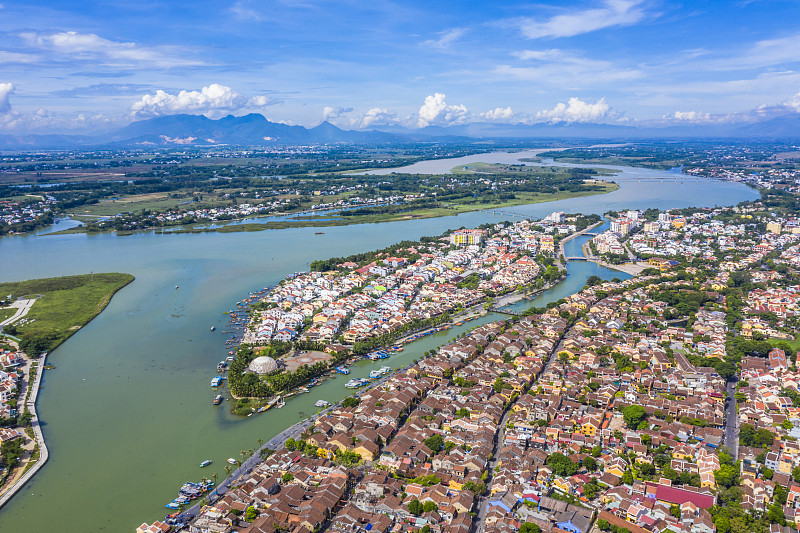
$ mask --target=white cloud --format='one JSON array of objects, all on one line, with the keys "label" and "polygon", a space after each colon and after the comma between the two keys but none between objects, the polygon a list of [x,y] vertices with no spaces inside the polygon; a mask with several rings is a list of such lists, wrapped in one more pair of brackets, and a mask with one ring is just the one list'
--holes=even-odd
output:
[{"label": "white cloud", "polygon": [[630,26],[644,19],[646,14],[642,8],[643,0],[607,0],[599,7],[581,10],[575,10],[571,8],[563,13],[544,20],[529,17],[518,19],[518,24],[524,36],[531,39],[569,37],[611,27]]},{"label": "white cloud", "polygon": [[8,114],[11,112],[10,95],[15,91],[15,86],[11,83],[5,82],[0,84],[0,114]]},{"label": "white cloud", "polygon": [[515,115],[510,107],[502,108],[498,107],[493,110],[484,113],[480,113],[479,117],[485,120],[503,122],[507,122],[515,118]]},{"label": "white cloud", "polygon": [[376,108],[369,109],[358,121],[357,126],[361,128],[367,128],[372,126],[387,125],[394,125],[399,122],[397,114],[384,108]]},{"label": "white cloud", "polygon": [[236,18],[243,20],[253,21],[257,22],[262,20],[262,14],[251,7],[251,0],[237,0],[230,9]]},{"label": "white cloud", "polygon": [[469,113],[467,109],[464,105],[447,105],[445,100],[446,96],[442,93],[436,93],[426,97],[424,104],[420,107],[417,125],[421,128],[433,125],[446,126],[458,124],[463,124],[469,117]]},{"label": "white cloud", "polygon": [[270,104],[270,100],[265,96],[258,96],[249,98],[238,93],[229,87],[215,83],[203,88],[199,91],[189,91],[183,90],[176,94],[171,94],[159,89],[155,94],[147,94],[131,106],[130,112],[133,117],[150,117],[182,113],[195,114],[202,114],[212,118],[222,116],[226,114],[261,108]]},{"label": "white cloud", "polygon": [[[639,70],[627,68],[621,68],[606,60],[588,58],[570,51],[559,49],[545,49],[541,50],[525,50],[513,52],[513,56],[525,62],[524,66],[498,65],[494,70],[495,74],[502,77],[526,81],[536,81],[540,83],[556,85],[561,89],[565,88],[576,89],[584,85],[595,87],[600,83],[614,83],[639,78],[643,75]],[[527,63],[533,63],[529,67]]]},{"label": "white cloud", "polygon": [[34,54],[18,53],[16,52],[0,51],[0,64],[17,63],[22,63],[27,64],[39,62],[41,60],[41,56]]},{"label": "white cloud", "polygon": [[349,113],[353,111],[353,107],[347,108],[339,107],[325,106],[323,109],[323,121],[327,121],[332,120],[338,118],[344,114]]},{"label": "white cloud", "polygon": [[684,112],[680,111],[676,111],[671,115],[664,115],[663,118],[668,120],[672,120],[686,122],[711,122],[711,115],[708,113],[693,111],[688,111]]},{"label": "white cloud", "polygon": [[447,49],[455,42],[460,39],[463,35],[467,33],[467,28],[456,28],[441,32],[437,35],[441,36],[438,39],[428,40],[423,43],[425,45],[441,49]]},{"label": "white cloud", "polygon": [[795,111],[796,112],[800,113],[800,91],[798,93],[789,98],[783,105]]},{"label": "white cloud", "polygon": [[616,118],[616,114],[612,112],[604,97],[593,104],[584,101],[576,97],[571,97],[567,104],[559,103],[552,109],[539,111],[536,115],[536,119],[541,121],[554,123],[593,122],[601,121],[611,118]]},{"label": "white cloud", "polygon": [[132,42],[119,42],[106,39],[94,34],[84,34],[72,31],[47,34],[28,32],[19,35],[30,46],[49,51],[61,56],[76,60],[99,61],[108,64],[119,66],[140,66],[168,68],[205,65],[204,61],[182,57],[181,50],[175,47],[145,47]]}]

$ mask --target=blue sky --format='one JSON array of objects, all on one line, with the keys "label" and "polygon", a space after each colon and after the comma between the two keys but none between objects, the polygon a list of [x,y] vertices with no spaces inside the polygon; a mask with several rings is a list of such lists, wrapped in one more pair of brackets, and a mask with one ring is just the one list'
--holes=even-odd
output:
[{"label": "blue sky", "polygon": [[339,1],[183,0],[24,1],[0,0],[0,132],[94,131],[156,116],[184,112],[211,116],[258,112],[275,121],[311,126],[325,119],[345,128],[366,128],[395,124],[414,127],[484,121],[512,123],[561,122],[601,122],[633,124],[713,123],[751,121],[800,111],[800,1],[685,2],[618,0],[574,2]]}]

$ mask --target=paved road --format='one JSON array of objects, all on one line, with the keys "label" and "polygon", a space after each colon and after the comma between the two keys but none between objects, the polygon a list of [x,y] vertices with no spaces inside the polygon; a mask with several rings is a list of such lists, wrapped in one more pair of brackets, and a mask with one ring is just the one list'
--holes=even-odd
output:
[{"label": "paved road", "polygon": [[17,300],[10,304],[9,308],[16,308],[17,310],[14,315],[5,320],[0,323],[0,327],[12,324],[24,317],[29,311],[36,299],[20,299],[22,300]]},{"label": "paved road", "polygon": [[477,532],[481,532],[485,531],[484,524],[487,514],[488,494],[494,471],[499,461],[498,454],[503,442],[504,436],[504,432],[508,417],[511,412],[510,408],[504,414],[500,422],[498,431],[495,436],[492,457],[487,466],[488,477],[485,481],[487,488],[487,494],[480,496],[477,507],[475,520],[473,523],[473,530]]},{"label": "paved road", "polygon": [[736,382],[727,382],[727,395],[725,403],[725,422],[723,440],[724,445],[730,449],[735,461],[738,455],[738,418],[736,408],[736,402],[735,398],[736,386]]}]

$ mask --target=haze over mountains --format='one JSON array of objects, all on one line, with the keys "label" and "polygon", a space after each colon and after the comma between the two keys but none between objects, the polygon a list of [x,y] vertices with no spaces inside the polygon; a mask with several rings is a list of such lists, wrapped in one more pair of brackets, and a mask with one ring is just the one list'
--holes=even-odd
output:
[{"label": "haze over mountains", "polygon": [[505,124],[476,122],[445,127],[433,126],[415,129],[393,126],[365,131],[342,129],[326,121],[312,128],[272,122],[260,114],[253,113],[243,116],[228,116],[215,120],[199,115],[179,114],[138,121],[110,133],[95,135],[0,135],[0,149],[31,149],[93,147],[141,147],[243,145],[298,145],[339,143],[372,144],[436,141],[452,142],[488,139],[521,139],[570,138],[635,140],[640,139],[759,138],[764,139],[800,139],[800,114],[787,115],[759,122],[721,125],[696,125],[659,127],[642,127],[595,123],[573,123]]}]

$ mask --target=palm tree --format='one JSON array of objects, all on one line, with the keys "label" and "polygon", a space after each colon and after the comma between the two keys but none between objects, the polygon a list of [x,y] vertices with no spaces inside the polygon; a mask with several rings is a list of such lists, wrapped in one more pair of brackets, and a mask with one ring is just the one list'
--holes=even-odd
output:
[{"label": "palm tree", "polygon": [[254,451],[253,449],[248,449],[248,457],[251,457],[253,455]]},{"label": "palm tree", "polygon": [[215,484],[217,484],[216,483],[218,476],[216,472],[212,474],[212,479]]},{"label": "palm tree", "polygon": [[225,471],[227,476],[230,476],[231,472],[232,471],[231,466],[225,466]]},{"label": "palm tree", "polygon": [[263,439],[259,438],[258,440],[257,438],[258,447],[260,448],[262,447],[264,442]]},{"label": "palm tree", "polygon": [[246,452],[243,448],[240,452],[240,454],[242,458],[243,461],[246,455]]}]

